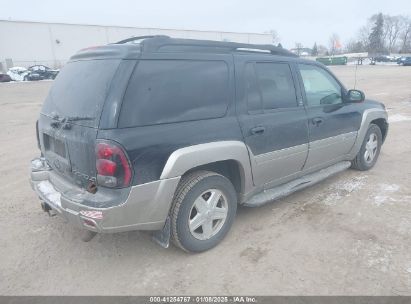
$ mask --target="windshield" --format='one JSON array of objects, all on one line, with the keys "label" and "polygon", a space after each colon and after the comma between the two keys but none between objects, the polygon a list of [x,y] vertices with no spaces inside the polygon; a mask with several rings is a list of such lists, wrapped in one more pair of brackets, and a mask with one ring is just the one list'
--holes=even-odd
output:
[{"label": "windshield", "polygon": [[42,114],[58,119],[58,120],[67,119],[76,124],[92,127],[97,127],[104,102],[110,87],[111,81],[120,62],[118,59],[112,60],[81,60],[68,63],[62,70],[54,82],[48,96],[45,101],[42,110]]}]

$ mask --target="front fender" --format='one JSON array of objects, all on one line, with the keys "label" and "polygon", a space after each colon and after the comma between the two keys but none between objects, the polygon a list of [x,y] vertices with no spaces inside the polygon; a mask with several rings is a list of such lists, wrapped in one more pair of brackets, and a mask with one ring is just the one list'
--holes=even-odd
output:
[{"label": "front fender", "polygon": [[354,145],[349,154],[350,158],[354,159],[360,150],[366,134],[371,123],[373,121],[377,119],[385,119],[385,121],[388,121],[388,117],[387,113],[384,109],[372,108],[373,109],[368,109],[363,112],[363,114],[361,124],[357,134],[357,137]]}]

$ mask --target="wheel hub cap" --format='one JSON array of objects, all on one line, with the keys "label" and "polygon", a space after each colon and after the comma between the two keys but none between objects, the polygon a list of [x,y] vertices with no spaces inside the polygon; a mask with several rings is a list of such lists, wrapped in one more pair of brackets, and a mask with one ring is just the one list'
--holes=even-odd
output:
[{"label": "wheel hub cap", "polygon": [[367,163],[371,163],[374,159],[377,153],[378,143],[378,139],[376,134],[375,133],[371,133],[368,139],[365,147],[364,158],[365,162]]},{"label": "wheel hub cap", "polygon": [[189,215],[188,223],[191,234],[197,239],[202,240],[207,240],[219,232],[224,224],[227,217],[228,206],[226,197],[219,189],[209,189],[201,194],[194,202]]}]

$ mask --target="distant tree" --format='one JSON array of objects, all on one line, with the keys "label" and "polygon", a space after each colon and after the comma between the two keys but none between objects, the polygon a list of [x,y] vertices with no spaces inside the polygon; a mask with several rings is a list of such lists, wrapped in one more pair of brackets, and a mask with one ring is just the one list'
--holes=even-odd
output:
[{"label": "distant tree", "polygon": [[402,31],[400,35],[400,41],[401,39],[400,47],[399,49],[401,53],[407,53],[411,52],[411,18],[409,17],[404,17],[403,22],[403,26]]},{"label": "distant tree", "polygon": [[366,52],[366,46],[363,45],[362,41],[358,41],[353,39],[347,43],[345,47],[345,51],[348,53],[355,53]]},{"label": "distant tree", "polygon": [[282,48],[283,48],[282,44],[280,43],[278,43],[277,47]]},{"label": "distant tree", "polygon": [[358,51],[363,52],[368,51],[370,56],[387,52],[395,52],[406,53],[411,52],[411,17],[403,15],[392,16],[379,13],[371,16],[367,21],[367,23],[359,29],[357,36],[349,42],[345,49],[347,51],[357,52]]},{"label": "distant tree", "polygon": [[317,43],[315,43],[312,49],[311,55],[314,56],[318,56],[318,50]]},{"label": "distant tree", "polygon": [[384,29],[383,40],[388,51],[391,52],[395,51],[397,44],[398,39],[400,35],[401,31],[404,26],[403,24],[405,18],[402,16],[396,16],[384,15]]},{"label": "distant tree", "polygon": [[301,43],[297,42],[295,45],[295,48],[298,56],[300,56],[302,51],[303,45]]},{"label": "distant tree", "polygon": [[326,47],[323,45],[318,45],[318,55],[326,55],[328,51],[327,47]]},{"label": "distant tree", "polygon": [[365,48],[364,52],[365,51],[368,50],[369,38],[369,36],[371,32],[371,26],[370,22],[367,22],[367,25],[361,27],[359,31],[358,32],[356,40],[362,44]]},{"label": "distant tree", "polygon": [[369,36],[368,51],[370,53],[374,55],[377,54],[383,53],[385,52],[384,43],[383,38],[384,40],[384,18],[382,13],[379,13],[376,17],[375,23],[373,27]]}]

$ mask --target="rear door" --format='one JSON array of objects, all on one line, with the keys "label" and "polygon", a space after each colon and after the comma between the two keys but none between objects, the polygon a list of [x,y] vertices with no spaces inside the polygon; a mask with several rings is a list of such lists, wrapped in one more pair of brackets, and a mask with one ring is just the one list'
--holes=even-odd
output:
[{"label": "rear door", "polygon": [[310,138],[308,158],[304,168],[313,170],[322,168],[342,160],[349,152],[353,146],[361,123],[362,115],[355,103],[347,103],[343,102],[342,96],[345,90],[332,74],[327,70],[315,64],[298,64],[299,74],[307,111]]},{"label": "rear door", "polygon": [[238,88],[237,94],[239,98],[237,111],[245,142],[249,150],[253,173],[254,184],[260,186],[264,185],[267,189],[291,179],[302,170],[308,151],[308,140],[307,117],[301,100],[301,96],[295,81],[295,76],[288,62],[260,60],[250,60],[244,59],[244,54],[237,57],[236,69]]}]

